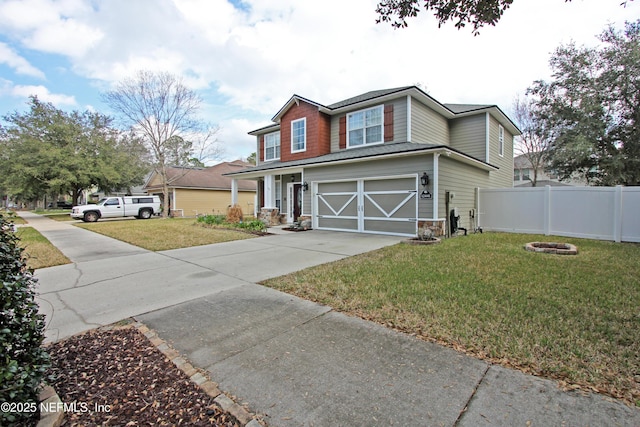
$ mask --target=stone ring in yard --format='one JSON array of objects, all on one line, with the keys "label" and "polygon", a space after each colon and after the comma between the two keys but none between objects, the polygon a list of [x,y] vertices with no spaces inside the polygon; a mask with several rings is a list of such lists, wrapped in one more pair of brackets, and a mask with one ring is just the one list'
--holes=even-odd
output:
[{"label": "stone ring in yard", "polygon": [[530,242],[525,245],[525,250],[534,252],[538,252],[554,254],[561,255],[577,255],[578,251],[576,246],[571,244],[565,243],[543,242]]}]

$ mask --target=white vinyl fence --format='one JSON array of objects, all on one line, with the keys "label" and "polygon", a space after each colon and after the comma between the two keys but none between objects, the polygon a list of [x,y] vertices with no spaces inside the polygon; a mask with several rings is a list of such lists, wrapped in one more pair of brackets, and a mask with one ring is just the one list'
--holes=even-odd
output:
[{"label": "white vinyl fence", "polygon": [[479,217],[479,226],[485,230],[553,235],[630,242],[640,242],[640,187],[553,187],[547,186],[535,188],[478,189],[477,206]]}]

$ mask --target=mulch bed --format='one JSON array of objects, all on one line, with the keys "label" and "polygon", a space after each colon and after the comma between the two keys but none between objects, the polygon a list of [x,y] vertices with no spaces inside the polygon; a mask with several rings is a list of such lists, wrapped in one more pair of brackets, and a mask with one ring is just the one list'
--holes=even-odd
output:
[{"label": "mulch bed", "polygon": [[63,403],[69,405],[76,401],[75,411],[65,413],[64,426],[214,426],[235,427],[240,425],[235,419],[214,405],[213,398],[203,391],[148,341],[146,337],[134,328],[121,328],[109,330],[94,330],[47,346],[53,363],[48,373],[56,376],[52,384]]}]

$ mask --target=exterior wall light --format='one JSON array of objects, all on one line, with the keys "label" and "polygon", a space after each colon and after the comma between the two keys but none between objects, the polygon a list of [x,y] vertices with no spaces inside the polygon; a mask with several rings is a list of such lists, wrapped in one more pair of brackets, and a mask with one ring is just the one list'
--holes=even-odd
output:
[{"label": "exterior wall light", "polygon": [[429,185],[429,177],[426,172],[424,172],[420,179],[422,186],[425,187]]},{"label": "exterior wall light", "polygon": [[304,182],[302,186],[303,191],[308,191],[308,183],[306,182]]}]

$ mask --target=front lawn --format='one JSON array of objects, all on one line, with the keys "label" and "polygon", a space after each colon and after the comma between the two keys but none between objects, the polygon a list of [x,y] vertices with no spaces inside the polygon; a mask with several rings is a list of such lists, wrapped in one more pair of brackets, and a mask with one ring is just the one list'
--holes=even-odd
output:
[{"label": "front lawn", "polygon": [[158,251],[204,245],[257,237],[254,235],[234,230],[203,227],[192,218],[168,218],[164,219],[136,220],[130,219],[110,221],[102,220],[95,223],[85,223],[79,222],[74,225],[153,251]]},{"label": "front lawn", "polygon": [[[441,244],[428,246],[397,245],[266,281],[265,285],[331,306],[337,310],[377,322],[420,337],[447,345],[475,356],[531,373],[564,381],[570,387],[577,385],[612,395],[640,406],[640,245],[521,234],[484,233],[444,240]],[[563,256],[528,252],[523,249],[524,244],[533,241],[558,241],[576,244],[580,253],[576,256]]]},{"label": "front lawn", "polygon": [[34,269],[42,268],[71,263],[70,260],[65,256],[43,236],[38,231],[31,227],[24,226],[17,229],[16,235],[20,240],[18,245],[24,249],[24,255],[26,259],[28,267]]}]

